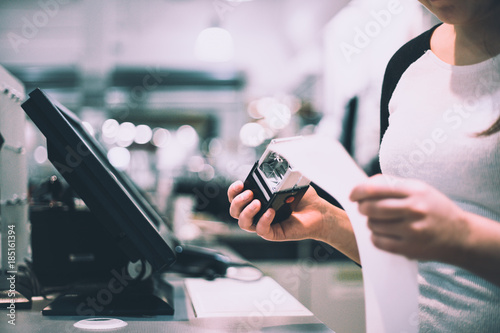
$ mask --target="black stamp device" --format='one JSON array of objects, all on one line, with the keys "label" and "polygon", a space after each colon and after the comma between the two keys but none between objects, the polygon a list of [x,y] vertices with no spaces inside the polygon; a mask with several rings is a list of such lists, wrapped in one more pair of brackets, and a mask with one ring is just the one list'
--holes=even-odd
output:
[{"label": "black stamp device", "polygon": [[244,190],[248,189],[252,191],[255,199],[258,199],[261,203],[261,208],[254,218],[254,226],[267,209],[272,208],[277,212],[272,223],[278,223],[288,218],[291,214],[307,190],[310,184],[310,180],[292,167],[286,159],[270,149],[271,146],[284,140],[296,139],[295,137],[290,139],[280,139],[272,141],[260,159],[255,163],[246,179],[244,183]]}]

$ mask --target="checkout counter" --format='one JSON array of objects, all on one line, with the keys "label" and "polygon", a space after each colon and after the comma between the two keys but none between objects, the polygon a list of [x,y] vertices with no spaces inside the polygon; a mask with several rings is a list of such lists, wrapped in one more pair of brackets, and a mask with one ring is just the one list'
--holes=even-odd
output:
[{"label": "checkout counter", "polygon": [[5,332],[13,332],[17,329],[27,332],[89,332],[89,329],[75,327],[83,320],[89,319],[102,328],[100,332],[110,331],[115,332],[276,332],[333,332],[272,279],[267,276],[256,282],[239,282],[224,277],[211,281],[200,278],[183,278],[174,274],[166,274],[162,276],[173,288],[173,303],[175,311],[173,315],[135,316],[99,316],[94,317],[76,316],[50,316],[42,315],[42,309],[53,300],[34,297],[31,309],[20,309],[15,311],[15,326],[8,323],[9,318],[5,315],[0,324],[0,331]]},{"label": "checkout counter", "polygon": [[[76,116],[56,101],[50,99],[40,89],[30,93],[29,99],[23,103],[22,107],[46,137],[49,151],[49,158],[59,172],[77,192],[97,218],[93,222],[103,225],[114,242],[109,241],[107,245],[118,244],[126,257],[139,266],[127,266],[127,275],[121,275],[120,270],[108,269],[124,258],[107,258],[107,276],[84,291],[78,288],[56,290],[47,297],[32,296],[30,306],[21,306],[8,292],[4,304],[7,308],[0,323],[0,331],[7,332],[18,330],[25,332],[86,332],[90,331],[153,332],[333,332],[271,277],[256,275],[255,267],[252,273],[230,273],[229,268],[252,269],[250,264],[242,264],[241,257],[224,248],[208,255],[217,262],[226,264],[223,270],[212,275],[190,276],[181,270],[168,270],[176,260],[182,258],[180,244],[171,233],[162,231],[160,217],[126,176],[113,168],[92,138],[85,131]],[[57,272],[57,266],[69,265],[66,271],[70,276],[74,267],[85,267],[85,257],[72,256],[66,251],[83,238],[83,244],[94,249],[99,248],[95,238],[85,238],[85,232],[75,228],[71,234],[60,234],[60,228],[55,238],[33,243],[37,255],[41,255],[40,247],[48,252],[43,259],[33,260],[34,272],[49,273],[43,278],[48,282],[68,278]],[[136,293],[137,309],[121,311],[108,307],[109,303],[131,309],[120,302],[130,302],[125,291],[131,280],[139,286],[147,285],[146,289],[134,289]],[[155,312],[151,298],[142,298],[151,284],[159,292],[152,295],[168,294],[165,298],[170,308]],[[63,253],[70,263],[57,262],[58,254]],[[58,242],[58,238],[71,240],[66,248]],[[34,236],[38,237],[44,228],[40,228]],[[53,301],[61,300],[60,295],[65,295],[62,303]],[[17,264],[18,270],[22,265],[19,259]],[[81,274],[86,274],[88,270],[82,269]],[[79,264],[71,268],[71,262]],[[15,275],[19,272],[10,270]]]}]

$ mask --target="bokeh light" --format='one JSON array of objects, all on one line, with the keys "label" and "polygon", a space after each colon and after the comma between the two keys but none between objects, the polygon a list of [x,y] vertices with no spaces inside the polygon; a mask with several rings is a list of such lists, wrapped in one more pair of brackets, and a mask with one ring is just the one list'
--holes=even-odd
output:
[{"label": "bokeh light", "polygon": [[231,60],[234,55],[234,46],[232,37],[228,31],[219,27],[210,27],[202,31],[197,38],[195,46],[195,56],[200,60],[210,62],[225,62]]},{"label": "bokeh light", "polygon": [[83,121],[82,120],[82,124],[83,126],[90,135],[93,136],[95,135],[95,131],[91,124],[89,122]]},{"label": "bokeh light", "polygon": [[157,147],[165,147],[170,143],[171,139],[171,133],[167,129],[161,128],[156,128],[153,130],[152,143]]},{"label": "bokeh light", "polygon": [[48,158],[47,153],[47,149],[43,146],[38,146],[34,151],[34,159],[36,163],[41,164],[42,164],[46,162]]},{"label": "bokeh light", "polygon": [[136,127],[136,131],[134,141],[138,144],[145,144],[149,142],[152,139],[153,133],[150,127],[146,125],[139,125]]},{"label": "bokeh light", "polygon": [[117,135],[116,144],[121,147],[126,147],[130,146],[133,142],[136,134],[136,129],[135,125],[130,122],[125,122],[121,124],[120,124]]},{"label": "bokeh light", "polygon": [[107,156],[110,163],[116,168],[120,170],[123,170],[127,168],[130,162],[130,153],[128,149],[121,147],[112,147],[108,152]]},{"label": "bokeh light", "polygon": [[263,126],[257,123],[248,123],[243,125],[240,131],[240,139],[243,144],[249,147],[257,147],[265,141],[266,137],[266,132]]},{"label": "bokeh light", "polygon": [[199,156],[196,155],[189,158],[187,163],[188,167],[188,170],[192,172],[199,172],[203,170],[203,167],[205,163],[204,159],[200,156]]},{"label": "bokeh light", "polygon": [[183,125],[178,128],[178,129],[176,133],[176,137],[177,143],[188,149],[195,148],[199,141],[199,137],[196,131],[192,126],[188,125]]}]

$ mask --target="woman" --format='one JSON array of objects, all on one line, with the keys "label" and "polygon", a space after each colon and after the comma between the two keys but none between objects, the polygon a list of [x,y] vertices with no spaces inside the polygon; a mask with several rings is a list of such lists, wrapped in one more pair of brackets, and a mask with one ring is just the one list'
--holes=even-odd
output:
[{"label": "woman", "polygon": [[[443,22],[402,47],[388,64],[382,95],[382,116],[387,110],[390,115],[390,123],[381,143],[380,162],[383,175],[374,176],[352,190],[351,199],[359,203],[359,211],[366,215],[374,244],[377,248],[419,260],[420,312],[420,332],[500,332],[500,35],[500,0],[418,0]],[[241,228],[273,241],[315,239],[328,243],[359,263],[359,255],[350,222],[345,213],[319,197],[311,188],[290,218],[282,223],[270,225],[275,212],[268,210],[254,227],[251,220],[261,206],[250,191],[243,191],[243,182],[237,181],[229,187],[230,214],[237,219]]]}]

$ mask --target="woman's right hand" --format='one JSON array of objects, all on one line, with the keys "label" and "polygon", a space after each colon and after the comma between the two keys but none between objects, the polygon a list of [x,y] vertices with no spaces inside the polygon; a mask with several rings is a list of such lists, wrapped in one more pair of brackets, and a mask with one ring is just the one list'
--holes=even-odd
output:
[{"label": "woman's right hand", "polygon": [[261,205],[260,201],[254,199],[252,191],[248,190],[243,191],[244,187],[243,182],[237,180],[228,188],[228,198],[231,204],[230,209],[230,215],[237,220],[240,228],[249,232],[255,232],[264,239],[274,241],[282,241],[308,239],[326,240],[327,229],[331,227],[333,221],[329,217],[332,209],[336,208],[318,196],[314,189],[310,187],[297,206],[295,210],[287,220],[271,225],[275,213],[273,209],[268,209],[262,216],[256,225],[253,225],[253,218],[259,212]]}]

